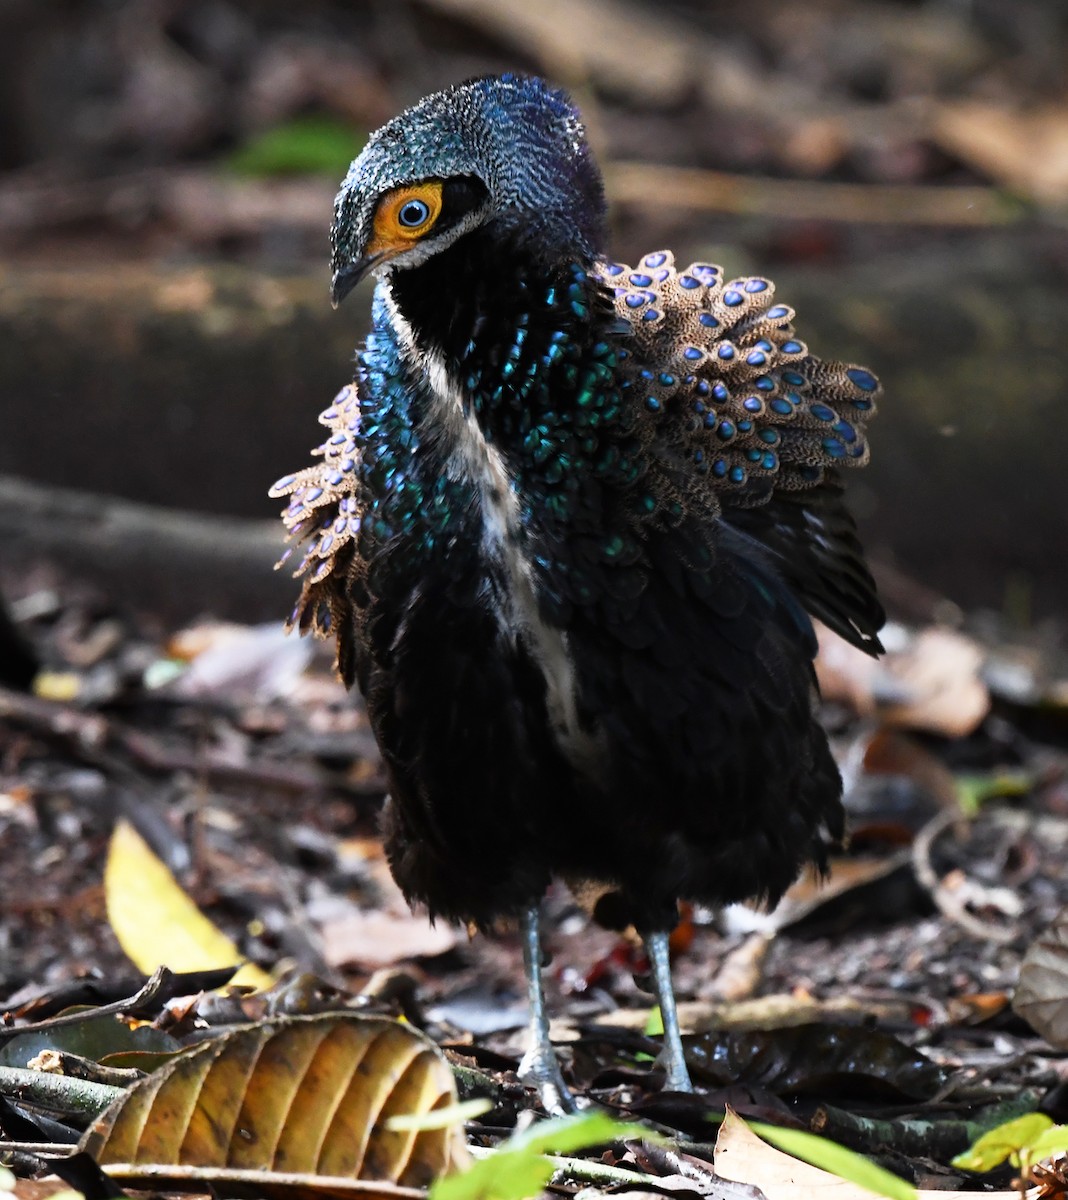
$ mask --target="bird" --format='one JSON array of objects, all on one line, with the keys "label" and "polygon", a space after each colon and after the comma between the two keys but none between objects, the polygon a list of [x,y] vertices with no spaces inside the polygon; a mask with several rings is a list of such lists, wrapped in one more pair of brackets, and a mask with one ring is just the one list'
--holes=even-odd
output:
[{"label": "bird", "polygon": [[566,93],[535,75],[505,74],[468,80],[429,95],[374,132],[340,184],[331,228],[334,307],[368,274],[375,276],[370,330],[356,358],[355,378],[319,417],[328,434],[310,464],[274,484],[303,584],[290,624],[335,639],[339,676],[362,694],[388,779],[382,829],[389,866],[410,904],[483,931],[514,921],[520,931],[531,1016],[530,1044],[518,1071],[551,1114],[576,1108],[551,1043],[541,976],[540,906],[551,881],[600,891],[597,918],[641,933],[663,1019],[663,1088],[691,1092],[671,978],[668,938],[682,900],[714,907],[751,899],[773,904],[809,863],[820,869],[843,834],[842,781],[818,718],[813,617],[873,656],[884,615],[843,491],[843,470],[864,465],[880,382],[866,367],[816,358],[794,331],[794,314],[763,275],[729,277],[715,264],[678,265],[669,251],[647,252],[633,268],[607,256],[605,188],[579,113]]}]

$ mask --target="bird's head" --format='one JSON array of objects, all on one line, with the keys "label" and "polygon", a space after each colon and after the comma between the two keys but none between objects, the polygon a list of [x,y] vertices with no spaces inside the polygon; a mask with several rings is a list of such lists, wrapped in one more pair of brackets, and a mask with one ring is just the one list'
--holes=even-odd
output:
[{"label": "bird's head", "polygon": [[365,274],[398,271],[420,265],[478,227],[486,227],[546,258],[591,257],[602,249],[604,219],[603,183],[591,155],[579,115],[566,95],[537,78],[509,75],[471,80],[431,95],[378,129],[351,166],[336,199],[331,233],[334,304],[339,303]]}]

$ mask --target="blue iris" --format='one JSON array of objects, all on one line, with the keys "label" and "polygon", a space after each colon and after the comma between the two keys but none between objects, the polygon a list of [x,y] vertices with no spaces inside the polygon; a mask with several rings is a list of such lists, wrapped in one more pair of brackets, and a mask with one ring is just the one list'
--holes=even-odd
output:
[{"label": "blue iris", "polygon": [[430,208],[424,201],[417,199],[409,199],[399,210],[397,218],[400,225],[409,228],[416,228],[425,223],[430,217]]}]

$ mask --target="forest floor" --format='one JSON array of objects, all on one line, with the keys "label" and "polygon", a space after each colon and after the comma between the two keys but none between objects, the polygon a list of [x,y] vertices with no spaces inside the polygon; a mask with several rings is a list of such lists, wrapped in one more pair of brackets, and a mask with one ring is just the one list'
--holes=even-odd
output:
[{"label": "forest floor", "polygon": [[[660,1096],[643,956],[632,939],[596,928],[562,887],[547,902],[548,987],[555,1039],[576,1090],[612,1108],[698,1138],[709,1112],[729,1103],[740,1115],[822,1130],[926,1186],[969,1186],[948,1163],[975,1129],[1039,1107],[1058,1120],[1068,1115],[1068,1055],[1039,1036],[1011,1006],[1025,953],[1068,910],[1068,740],[1063,691],[1027,696],[1021,659],[1011,674],[1004,653],[947,630],[891,628],[888,663],[874,671],[829,641],[820,659],[827,718],[845,772],[852,841],[822,887],[801,881],[775,913],[685,911],[673,938],[675,978],[697,1097]],[[45,576],[20,580],[13,611],[46,661],[34,694],[0,690],[0,1001],[17,1027],[65,1008],[120,998],[140,986],[108,920],[140,865],[104,872],[116,820],[130,821],[194,901],[249,958],[281,978],[275,1010],[357,1003],[362,1010],[404,1016],[491,1082],[498,1126],[537,1101],[515,1079],[527,1015],[517,935],[474,936],[410,912],[389,875],[375,827],[384,789],[381,764],[361,707],[335,680],[327,646],[284,634],[280,624],[251,627],[206,623],[171,631],[120,616],[83,587],[54,588]],[[150,958],[166,935],[150,905],[134,940]],[[941,663],[937,689],[916,678],[917,663]],[[912,1115],[936,1120],[926,1143],[908,1129]],[[248,1000],[245,1015],[263,1013],[264,1000]]]}]

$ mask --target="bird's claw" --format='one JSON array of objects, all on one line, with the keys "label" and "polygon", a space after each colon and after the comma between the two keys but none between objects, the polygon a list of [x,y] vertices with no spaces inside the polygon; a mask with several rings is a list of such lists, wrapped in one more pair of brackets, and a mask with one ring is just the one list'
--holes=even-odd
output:
[{"label": "bird's claw", "polygon": [[583,1106],[574,1096],[564,1081],[555,1054],[550,1050],[547,1055],[536,1046],[525,1054],[518,1068],[519,1078],[524,1084],[536,1088],[540,1101],[548,1116],[562,1116],[576,1113]]},{"label": "bird's claw", "polygon": [[657,1057],[655,1065],[664,1071],[665,1076],[661,1091],[669,1092],[693,1093],[695,1089],[689,1075],[689,1072],[684,1060],[680,1060],[671,1053],[670,1047],[666,1046]]}]

